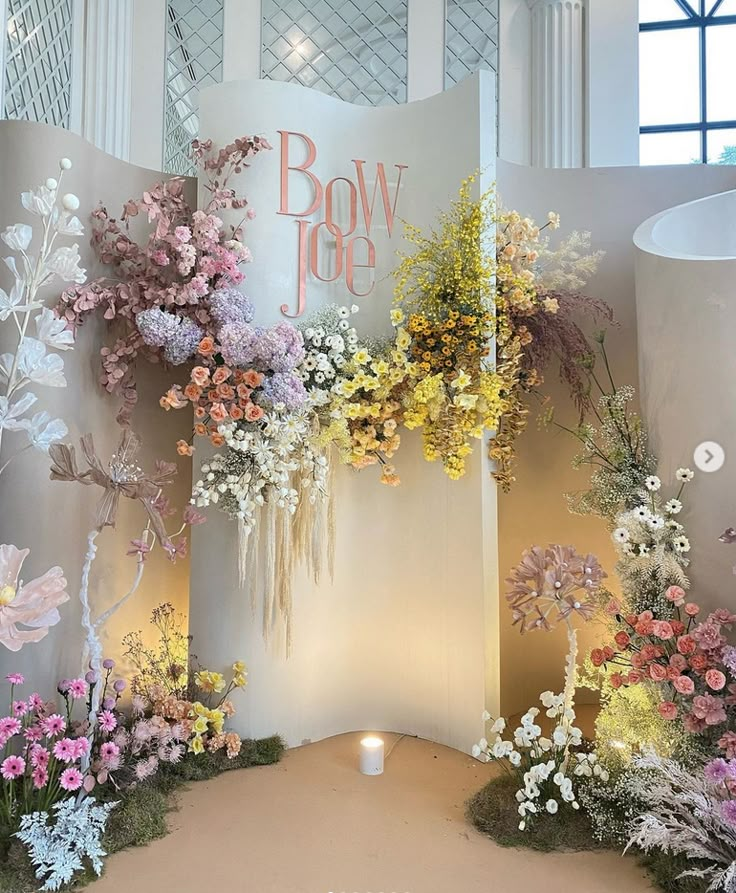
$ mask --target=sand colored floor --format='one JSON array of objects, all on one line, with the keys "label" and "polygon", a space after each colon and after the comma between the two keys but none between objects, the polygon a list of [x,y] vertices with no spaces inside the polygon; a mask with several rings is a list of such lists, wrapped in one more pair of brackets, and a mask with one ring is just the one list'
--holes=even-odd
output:
[{"label": "sand colored floor", "polygon": [[[109,858],[105,876],[91,888],[97,893],[195,893],[370,893],[498,893],[539,890],[548,893],[634,893],[653,890],[634,861],[612,853],[544,854],[499,848],[471,828],[463,818],[463,802],[489,778],[490,768],[448,748],[404,737],[389,756],[383,777],[362,777],[357,770],[359,734],[349,734],[290,751],[279,765],[229,773],[209,782],[198,783],[179,796],[179,810],[170,816],[171,835],[145,848],[125,851]],[[396,736],[386,734],[387,749]]]}]

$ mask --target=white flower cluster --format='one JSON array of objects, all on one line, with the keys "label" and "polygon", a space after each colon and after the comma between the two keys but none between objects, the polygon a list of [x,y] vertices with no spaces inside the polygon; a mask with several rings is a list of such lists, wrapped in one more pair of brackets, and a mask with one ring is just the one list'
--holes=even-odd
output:
[{"label": "white flower cluster", "polygon": [[259,421],[224,424],[218,429],[225,439],[225,448],[201,467],[201,477],[193,488],[192,503],[200,507],[215,504],[233,518],[242,521],[248,533],[255,527],[260,506],[272,501],[280,508],[295,513],[302,490],[312,503],[326,494],[327,486],[328,461],[312,444],[313,416],[307,412],[288,412],[282,404],[278,404]]},{"label": "white flower cluster", "polygon": [[313,405],[319,406],[329,402],[329,392],[340,376],[340,372],[349,360],[358,351],[358,335],[356,330],[351,324],[350,317],[358,312],[359,308],[355,305],[349,308],[345,306],[329,305],[320,309],[301,330],[304,339],[305,359],[297,370],[310,394]]},{"label": "white flower cluster", "polygon": [[[23,223],[11,224],[0,234],[0,238],[17,257],[11,255],[3,259],[13,278],[13,284],[8,293],[0,287],[0,323],[12,317],[19,336],[14,351],[0,355],[0,447],[4,432],[23,432],[33,447],[47,453],[50,444],[65,438],[68,428],[61,419],[53,419],[46,410],[26,415],[38,398],[26,388],[31,384],[53,387],[66,387],[63,358],[52,351],[66,351],[73,347],[73,333],[44,304],[39,291],[56,281],[81,284],[85,281],[85,270],[80,267],[78,245],[54,247],[58,237],[80,237],[84,231],[79,219],[71,213],[79,208],[79,199],[72,193],[61,194],[60,182],[64,172],[71,168],[71,162],[65,158],[59,162],[60,172],[59,179],[49,178],[37,188],[21,194],[21,202],[26,211],[40,218],[40,237],[37,255],[31,251],[34,234],[33,227]],[[17,453],[0,466],[1,472]],[[30,322],[34,323],[35,337],[31,336]]]},{"label": "white flower cluster", "polygon": [[[491,740],[483,739],[471,749],[474,757],[489,760],[506,760],[518,777],[520,787],[516,794],[520,819],[519,829],[524,830],[529,826],[530,818],[544,812],[551,815],[558,813],[561,804],[569,803],[573,809],[579,809],[573,785],[573,776],[592,775],[602,776],[605,770],[598,766],[594,755],[572,753],[571,748],[582,745],[582,731],[575,726],[575,713],[573,707],[565,707],[565,695],[548,691],[540,694],[540,701],[546,709],[546,716],[554,721],[551,737],[545,737],[536,719],[540,712],[538,708],[530,708],[521,719],[521,725],[513,731],[513,740],[503,740],[502,735],[507,725],[503,718],[496,719],[490,728]],[[491,715],[484,713],[484,719],[489,720]]]},{"label": "white flower cluster", "polygon": [[663,504],[660,496],[661,480],[655,475],[648,476],[645,481],[645,490],[640,491],[641,503],[634,508],[618,516],[612,537],[622,558],[646,557],[658,553],[672,552],[678,562],[684,566],[687,562],[686,554],[690,549],[690,542],[683,532],[684,528],[674,517],[682,511],[683,505],[679,498],[685,484],[693,479],[694,474],[690,469],[682,468],[677,471],[676,476],[681,485],[678,497],[670,499]]}]

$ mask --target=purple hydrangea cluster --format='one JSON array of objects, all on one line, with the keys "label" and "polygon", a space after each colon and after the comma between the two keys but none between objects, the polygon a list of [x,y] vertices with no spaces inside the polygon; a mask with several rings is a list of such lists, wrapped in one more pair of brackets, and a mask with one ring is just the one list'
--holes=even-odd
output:
[{"label": "purple hydrangea cluster", "polygon": [[178,316],[155,308],[137,314],[136,323],[142,338],[147,345],[164,349],[164,358],[174,366],[185,362],[195,354],[200,341],[204,336],[204,332],[191,318]]},{"label": "purple hydrangea cluster", "polygon": [[209,311],[212,318],[221,326],[233,323],[245,324],[251,323],[254,317],[254,307],[252,301],[244,294],[237,289],[228,286],[219,288],[212,293],[209,298]]},{"label": "purple hydrangea cluster", "polygon": [[217,335],[224,361],[229,365],[244,367],[252,366],[260,371],[268,371],[284,373],[293,371],[304,360],[304,347],[302,334],[293,326],[285,322],[280,322],[271,328],[253,327],[244,322],[231,322],[221,327]]},{"label": "purple hydrangea cluster", "polygon": [[264,399],[273,405],[278,404],[284,404],[287,410],[292,411],[299,409],[306,403],[308,395],[303,382],[294,372],[277,372],[265,378],[262,387],[262,394]]}]

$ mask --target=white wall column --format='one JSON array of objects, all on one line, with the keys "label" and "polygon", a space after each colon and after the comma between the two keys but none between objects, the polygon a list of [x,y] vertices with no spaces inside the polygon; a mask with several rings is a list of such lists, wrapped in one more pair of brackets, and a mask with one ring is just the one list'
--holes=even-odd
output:
[{"label": "white wall column", "polygon": [[163,153],[167,5],[165,0],[133,0],[133,41],[132,52],[133,64],[131,118],[130,161],[140,166],[161,170]]},{"label": "white wall column", "polygon": [[585,161],[584,81],[585,77],[585,21],[587,13],[587,0],[528,0],[531,10],[532,108],[532,164],[544,167],[582,167]]},{"label": "white wall column", "polygon": [[84,57],[85,61],[84,80],[84,97],[82,113],[82,135],[96,146],[119,158],[128,160],[130,153],[131,97],[133,17],[133,0],[96,0],[86,6]]},{"label": "white wall column", "polygon": [[426,98],[444,90],[445,52],[445,0],[409,0],[408,5],[407,54],[408,69],[407,74],[407,102]]},{"label": "white wall column", "polygon": [[223,81],[261,78],[261,30],[262,4],[261,0],[224,0]]}]

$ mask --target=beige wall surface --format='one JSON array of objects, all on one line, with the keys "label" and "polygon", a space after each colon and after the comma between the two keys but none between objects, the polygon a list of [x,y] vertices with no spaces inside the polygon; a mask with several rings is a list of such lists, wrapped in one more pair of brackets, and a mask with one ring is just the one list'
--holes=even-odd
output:
[{"label": "beige wall surface", "polygon": [[[34,450],[24,453],[0,479],[0,542],[32,549],[23,568],[22,579],[29,580],[57,564],[64,569],[71,599],[61,607],[62,620],[39,645],[27,645],[16,655],[0,648],[0,677],[13,670],[21,672],[48,697],[57,678],[79,673],[83,639],[80,623],[79,584],[86,539],[101,490],[72,483],[50,482],[48,457]],[[24,211],[18,194],[58,174],[58,160],[66,155],[74,166],[65,176],[63,189],[77,193],[82,204],[78,213],[86,232],[79,242],[82,263],[91,278],[104,272],[96,262],[89,241],[89,213],[101,200],[114,215],[128,198],[136,196],[158,179],[158,173],[129,165],[98,150],[79,137],[61,129],[34,123],[4,121],[0,123],[0,230],[18,221],[36,226],[39,220]],[[98,386],[99,350],[105,335],[101,321],[89,322],[80,333],[74,350],[64,354],[68,387],[64,389],[37,388],[38,409],[46,409],[65,420],[71,433],[65,440],[76,443],[81,434],[92,432],[101,458],[107,458],[116,446],[120,431],[114,419],[119,405]],[[104,636],[106,655],[119,657],[121,637],[128,631],[146,627],[150,610],[166,599],[185,612],[188,604],[188,560],[172,566],[159,551],[150,558],[139,593],[114,616]],[[98,614],[127,592],[135,572],[135,560],[125,556],[129,539],[139,536],[146,520],[142,506],[123,499],[116,530],[106,529],[98,539],[99,551],[92,578],[91,593]],[[139,371],[140,400],[133,425],[144,441],[138,464],[150,470],[156,458],[176,461],[175,442],[180,437],[188,436],[190,420],[186,413],[165,415],[158,405],[158,397],[169,387],[169,376],[159,368],[145,363]],[[191,483],[189,461],[179,462],[180,474],[169,493],[172,503],[182,509],[188,500]],[[14,342],[12,320],[0,324],[0,349],[7,350]],[[0,287],[9,288],[9,274],[0,264]],[[61,289],[49,290],[45,302],[52,306]],[[9,434],[7,449],[21,436]]]},{"label": "beige wall surface", "polygon": [[[523,167],[500,161],[497,174],[498,190],[504,204],[542,220],[550,209],[560,212],[562,219],[561,236],[575,229],[592,231],[593,246],[607,251],[598,272],[585,291],[610,303],[621,326],[609,332],[608,345],[617,382],[638,385],[633,232],[650,215],[685,201],[733,188],[736,184],[736,169],[695,165],[685,167],[599,168],[576,170],[548,170]],[[562,431],[538,430],[533,420],[520,441],[516,484],[510,495],[499,494],[499,564],[501,581],[518,561],[523,550],[533,544],[566,543],[596,553],[611,576],[616,557],[607,531],[600,520],[572,516],[567,511],[563,493],[584,487],[588,472],[572,470],[570,463],[576,452],[574,440]],[[501,605],[501,670],[503,711],[510,714],[533,705],[541,691],[561,686],[566,642],[563,630],[529,634],[520,642],[517,628],[511,628],[510,613]],[[573,412],[553,368],[547,374],[547,391],[567,422],[576,420]],[[589,625],[582,637],[583,646],[594,642],[600,631]],[[666,347],[653,338],[646,350],[662,350]],[[688,456],[692,450],[689,440],[684,445]],[[580,692],[581,701],[590,693]]]}]

